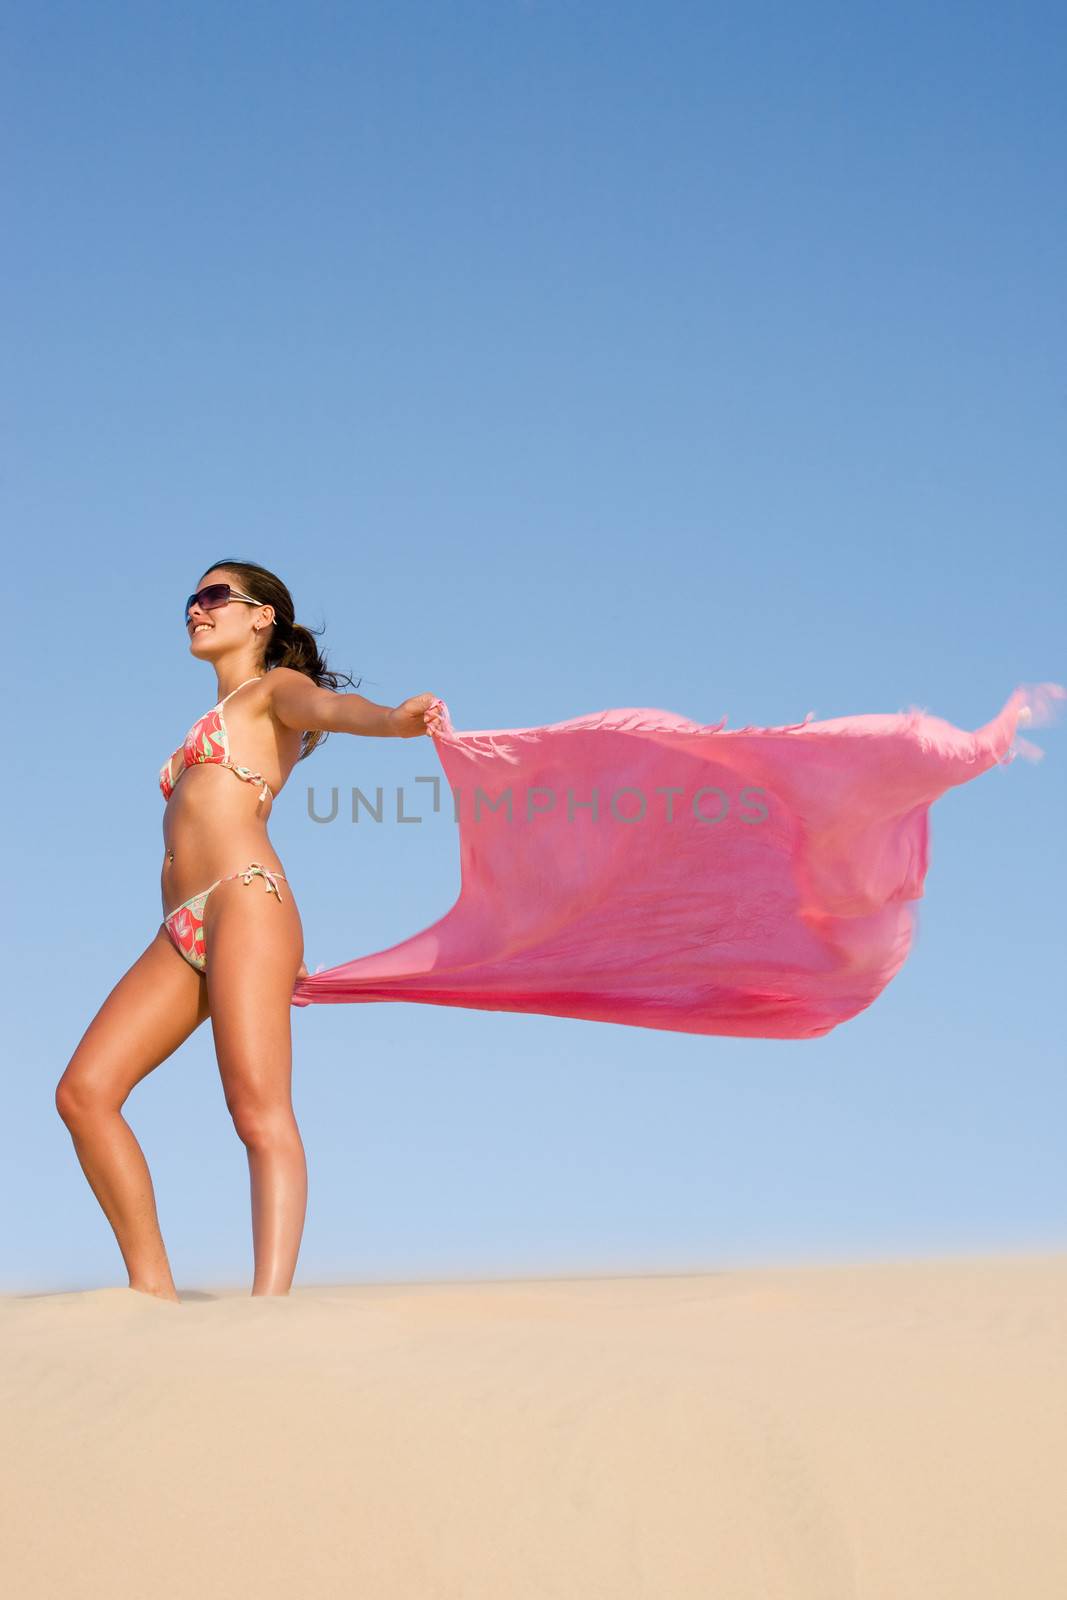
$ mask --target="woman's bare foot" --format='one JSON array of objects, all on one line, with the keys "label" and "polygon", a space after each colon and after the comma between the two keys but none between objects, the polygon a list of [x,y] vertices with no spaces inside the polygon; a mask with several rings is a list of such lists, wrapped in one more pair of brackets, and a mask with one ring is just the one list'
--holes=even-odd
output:
[{"label": "woman's bare foot", "polygon": [[180,1298],[173,1286],[166,1288],[154,1288],[130,1283],[129,1286],[132,1290],[174,1303],[180,1304]]}]

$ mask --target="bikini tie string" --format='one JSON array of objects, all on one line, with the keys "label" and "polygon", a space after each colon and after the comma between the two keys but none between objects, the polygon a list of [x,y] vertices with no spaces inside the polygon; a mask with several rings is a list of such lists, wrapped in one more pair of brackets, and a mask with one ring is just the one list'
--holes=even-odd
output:
[{"label": "bikini tie string", "polygon": [[231,764],[234,772],[247,781],[257,781],[263,785],[258,797],[259,802],[265,799],[270,792],[268,785],[262,774],[252,772],[248,767]]},{"label": "bikini tie string", "polygon": [[259,863],[251,863],[246,871],[241,874],[243,881],[247,886],[255,875],[261,875],[266,882],[268,893],[273,891],[281,902],[282,897],[276,881],[275,874],[270,870],[265,868]]}]

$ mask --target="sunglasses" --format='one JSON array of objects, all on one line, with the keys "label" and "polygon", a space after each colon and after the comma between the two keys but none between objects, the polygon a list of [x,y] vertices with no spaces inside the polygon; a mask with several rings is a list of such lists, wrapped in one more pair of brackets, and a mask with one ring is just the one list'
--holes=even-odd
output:
[{"label": "sunglasses", "polygon": [[192,607],[196,603],[202,611],[211,611],[226,605],[232,601],[240,601],[256,605],[264,604],[235,589],[227,583],[209,585],[189,596],[185,604],[184,619],[187,625]]}]

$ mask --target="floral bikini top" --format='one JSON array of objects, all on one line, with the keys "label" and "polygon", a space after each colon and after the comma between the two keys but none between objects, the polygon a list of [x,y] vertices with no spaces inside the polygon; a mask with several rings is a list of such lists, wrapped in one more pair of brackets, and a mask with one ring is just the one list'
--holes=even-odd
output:
[{"label": "floral bikini top", "polygon": [[[238,686],[196,721],[187,733],[182,744],[159,771],[159,786],[166,802],[185,771],[197,764],[216,764],[231,769],[241,780],[262,783],[259,801],[269,794],[273,800],[273,792],[261,774],[233,762],[230,755],[229,740],[222,709],[226,701],[241,688],[264,675],[260,674]],[[176,776],[172,776],[174,762],[181,757],[181,764]]]}]

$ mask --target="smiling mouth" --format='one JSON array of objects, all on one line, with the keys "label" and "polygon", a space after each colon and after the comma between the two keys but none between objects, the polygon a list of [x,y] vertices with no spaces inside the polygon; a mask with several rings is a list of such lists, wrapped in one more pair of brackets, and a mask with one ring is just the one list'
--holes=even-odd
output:
[{"label": "smiling mouth", "polygon": [[192,631],[191,637],[194,637],[200,630],[212,630],[213,625],[201,623],[196,626]]}]

